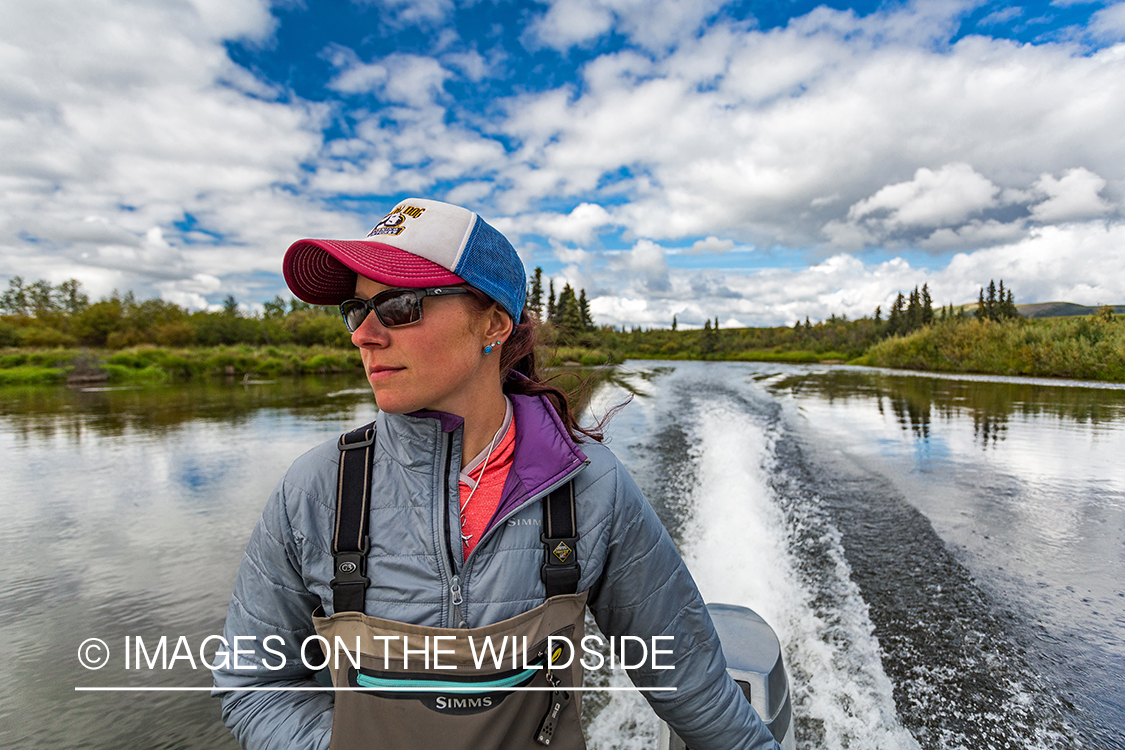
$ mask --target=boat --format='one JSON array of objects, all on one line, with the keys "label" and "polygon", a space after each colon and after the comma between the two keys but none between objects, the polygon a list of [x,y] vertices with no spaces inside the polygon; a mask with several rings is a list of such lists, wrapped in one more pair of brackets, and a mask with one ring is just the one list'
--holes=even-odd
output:
[{"label": "boat", "polygon": [[[719,636],[727,663],[727,670],[783,750],[795,750],[795,743],[790,686],[782,655],[780,642],[771,626],[753,610],[740,606],[711,602],[707,607]],[[682,739],[661,720],[658,732],[658,750],[689,750]]]}]

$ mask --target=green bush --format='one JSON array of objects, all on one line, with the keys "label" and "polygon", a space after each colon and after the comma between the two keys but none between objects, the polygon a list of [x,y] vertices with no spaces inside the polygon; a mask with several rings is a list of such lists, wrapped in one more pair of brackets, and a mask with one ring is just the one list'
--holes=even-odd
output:
[{"label": "green bush", "polygon": [[12,367],[6,367],[0,370],[0,385],[23,385],[56,383],[65,381],[67,372],[62,368],[47,368],[30,365],[19,365]]}]

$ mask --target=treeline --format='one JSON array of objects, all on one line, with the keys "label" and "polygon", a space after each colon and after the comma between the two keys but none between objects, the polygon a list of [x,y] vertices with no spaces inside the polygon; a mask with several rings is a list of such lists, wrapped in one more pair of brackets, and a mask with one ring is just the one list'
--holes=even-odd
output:
[{"label": "treeline", "polygon": [[939,324],[954,324],[975,319],[1002,320],[1018,318],[1012,290],[1006,289],[1002,281],[981,289],[982,306],[971,315],[964,307],[944,306],[935,310],[931,293],[925,284],[905,293],[899,292],[885,319],[880,305],[871,316],[854,319],[833,314],[826,320],[813,322],[807,317],[791,327],[743,328],[720,329],[719,318],[706,320],[702,329],[678,330],[678,319],[673,317],[671,329],[634,329],[618,331],[605,327],[596,330],[597,345],[627,358],[732,359],[798,361],[853,361],[884,340],[907,336]]},{"label": "treeline", "polygon": [[266,303],[262,314],[248,315],[241,311],[234,297],[228,295],[220,311],[193,311],[161,299],[137,300],[131,291],[121,295],[117,292],[91,303],[77,280],[72,279],[55,286],[41,280],[27,285],[19,276],[10,279],[8,288],[0,297],[0,346],[49,347],[81,346],[118,349],[145,344],[169,347],[211,346],[245,344],[255,345],[350,346],[350,337],[335,308],[312,306],[295,299],[285,300],[278,296]]},{"label": "treeline", "polygon": [[565,284],[563,288],[556,297],[553,279],[548,281],[548,293],[544,304],[542,276],[542,269],[536,266],[528,290],[526,308],[543,322],[549,324],[560,341],[564,343],[575,343],[581,338],[582,334],[594,331],[596,327],[590,312],[585,289],[580,289],[577,295],[569,283]]},{"label": "treeline", "polygon": [[[870,316],[854,319],[835,315],[814,323],[808,317],[792,326],[721,329],[719,317],[707,320],[702,328],[681,330],[675,317],[670,329],[595,325],[585,291],[566,284],[557,293],[553,280],[544,285],[541,268],[536,268],[529,284],[527,308],[543,320],[543,364],[596,365],[628,359],[696,359],[813,362],[833,361],[962,372],[997,372],[1125,379],[1125,366],[1109,365],[1121,358],[1125,330],[1111,308],[1103,308],[1086,322],[1026,321],[1016,310],[1014,290],[993,282],[980,290],[977,306],[943,306],[935,310],[927,284],[897,295],[885,319],[881,307]],[[0,297],[0,347],[53,348],[93,347],[117,350],[149,346],[171,350],[238,345],[252,347],[300,346],[351,349],[350,338],[335,308],[314,307],[293,299],[273,298],[257,314],[246,314],[229,295],[219,311],[193,311],[160,299],[136,300],[132,293],[115,293],[92,303],[74,279],[55,286],[41,280],[27,285],[17,276]],[[255,371],[274,372],[319,371],[343,365],[324,362],[322,351],[272,354]],[[192,363],[175,369],[166,362],[144,364],[177,374],[239,371],[243,364],[222,362],[210,355],[198,361],[179,353]]]},{"label": "treeline", "polygon": [[[168,347],[213,346],[243,344],[257,345],[350,346],[350,337],[335,308],[313,306],[293,298],[286,300],[279,296],[264,303],[261,314],[245,314],[233,296],[228,296],[219,311],[193,311],[161,299],[137,300],[132,292],[115,293],[91,303],[80,282],[72,279],[55,286],[41,279],[29,284],[16,275],[0,298],[0,346],[53,347],[83,346],[116,349],[146,344]],[[590,334],[596,331],[584,288],[576,292],[568,282],[556,296],[554,281],[550,280],[544,297],[542,270],[536,267],[529,289],[527,307],[547,324],[543,331],[546,344],[570,347],[597,346]]]}]

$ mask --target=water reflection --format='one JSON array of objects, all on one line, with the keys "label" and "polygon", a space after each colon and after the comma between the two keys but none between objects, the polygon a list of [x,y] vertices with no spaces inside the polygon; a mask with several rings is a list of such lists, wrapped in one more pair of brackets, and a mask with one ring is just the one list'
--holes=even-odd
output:
[{"label": "water reflection", "polygon": [[959,414],[967,414],[972,420],[975,439],[983,447],[994,446],[1006,438],[1010,420],[1049,416],[1083,425],[1102,425],[1121,420],[1125,413],[1125,389],[1098,388],[1087,385],[976,379],[969,380],[932,378],[859,369],[796,372],[771,381],[768,388],[776,394],[787,393],[796,396],[815,396],[828,402],[866,401],[875,403],[881,416],[889,410],[903,430],[922,440],[930,439],[932,421],[937,418],[949,421]]},{"label": "water reflection", "polygon": [[[131,432],[161,436],[186,423],[218,423],[230,426],[243,425],[259,410],[268,409],[298,417],[325,418],[348,412],[355,404],[372,402],[370,387],[352,375],[286,378],[273,381],[231,382],[208,380],[162,386],[73,389],[59,386],[0,387],[0,418],[5,425],[4,431],[28,439],[51,439],[63,437],[73,444],[89,433],[101,437],[119,437]],[[606,379],[623,382],[615,369],[570,368],[552,373],[554,385],[576,396],[579,412],[597,385]]]},{"label": "water reflection", "polygon": [[[124,638],[186,637],[193,648],[221,630],[241,554],[272,488],[296,456],[375,416],[371,389],[355,376],[324,376],[251,384],[206,381],[162,387],[80,391],[62,387],[0,388],[0,747],[54,747],[235,748],[235,743],[220,720],[218,705],[204,693],[164,694],[75,693],[75,686],[209,686],[210,674],[204,668],[124,669]],[[114,660],[100,671],[83,671],[74,659],[80,643],[93,636],[108,643]],[[592,378],[587,393],[605,372],[573,369],[559,376],[560,387],[573,388]]]}]

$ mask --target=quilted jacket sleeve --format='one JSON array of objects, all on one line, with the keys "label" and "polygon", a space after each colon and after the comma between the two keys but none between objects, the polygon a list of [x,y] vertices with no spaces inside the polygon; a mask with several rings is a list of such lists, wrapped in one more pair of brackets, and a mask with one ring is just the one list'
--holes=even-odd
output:
[{"label": "quilted jacket sleeve", "polygon": [[661,657],[660,666],[673,665],[674,669],[654,670],[651,660],[643,667],[628,671],[637,687],[676,687],[675,692],[654,692],[645,694],[655,711],[695,750],[773,750],[780,748],[729,675],[718,637],[699,591],[675,545],[628,472],[618,462],[615,505],[603,577],[589,605],[600,628],[607,636],[635,635],[651,645],[653,636],[672,636],[672,640],[659,641],[661,647],[674,653]]},{"label": "quilted jacket sleeve", "polygon": [[[307,590],[301,573],[297,536],[290,525],[286,507],[286,494],[302,492],[282,480],[274,491],[250,539],[238,573],[224,628],[224,641],[229,645],[216,655],[213,694],[221,698],[223,720],[245,750],[280,748],[299,750],[327,749],[330,740],[333,700],[331,692],[273,691],[238,691],[239,687],[317,686],[312,673],[302,662],[300,651],[303,641],[315,633],[310,614],[321,601]],[[321,649],[313,642],[309,643],[308,660],[319,661]]]}]

